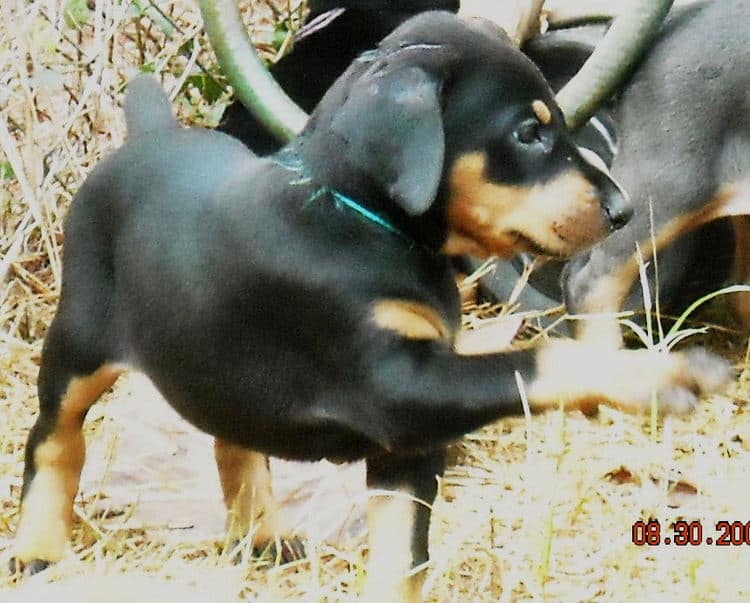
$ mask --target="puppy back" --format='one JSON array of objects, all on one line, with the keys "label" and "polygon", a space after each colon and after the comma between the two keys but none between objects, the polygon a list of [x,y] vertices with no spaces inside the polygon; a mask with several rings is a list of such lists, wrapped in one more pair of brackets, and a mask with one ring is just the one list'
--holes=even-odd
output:
[{"label": "puppy back", "polygon": [[177,123],[173,115],[170,103],[160,83],[153,76],[141,74],[129,82],[124,101],[124,109],[128,133],[131,138],[150,132],[172,127]]}]

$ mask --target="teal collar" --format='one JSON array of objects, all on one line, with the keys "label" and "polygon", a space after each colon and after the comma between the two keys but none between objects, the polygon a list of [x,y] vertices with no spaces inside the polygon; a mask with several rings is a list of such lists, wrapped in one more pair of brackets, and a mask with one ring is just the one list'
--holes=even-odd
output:
[{"label": "teal collar", "polygon": [[[304,204],[312,203],[327,194],[331,197],[337,207],[344,207],[354,212],[361,217],[386,231],[407,241],[413,241],[411,237],[398,228],[389,220],[367,208],[353,198],[327,186],[319,186],[310,196]],[[274,161],[278,164],[299,174],[299,178],[291,182],[292,186],[312,183],[312,179],[307,173],[304,165],[300,157],[289,149],[284,149],[275,156]]]},{"label": "teal collar", "polygon": [[407,240],[410,238],[392,223],[383,217],[365,207],[354,199],[338,191],[324,187],[316,191],[311,197],[310,202],[327,193],[332,197],[337,207],[346,207],[365,219],[390,233]]}]

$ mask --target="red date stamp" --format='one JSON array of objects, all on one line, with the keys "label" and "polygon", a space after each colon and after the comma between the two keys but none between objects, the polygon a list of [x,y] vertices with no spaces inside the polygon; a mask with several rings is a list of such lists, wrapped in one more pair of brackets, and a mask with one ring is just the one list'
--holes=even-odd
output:
[{"label": "red date stamp", "polygon": [[665,545],[688,546],[708,545],[721,546],[733,546],[750,545],[750,522],[732,521],[718,521],[715,525],[715,529],[704,535],[704,527],[699,520],[691,521],[679,520],[674,523],[671,530],[663,529],[658,519],[651,519],[647,521],[639,520],[633,523],[631,534],[633,544],[640,546],[652,546]]}]

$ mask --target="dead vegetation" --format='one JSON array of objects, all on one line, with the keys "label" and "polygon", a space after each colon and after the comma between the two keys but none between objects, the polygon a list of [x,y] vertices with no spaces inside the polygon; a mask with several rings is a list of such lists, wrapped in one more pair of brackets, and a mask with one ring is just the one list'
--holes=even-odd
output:
[{"label": "dead vegetation", "polygon": [[[195,3],[182,0],[164,2],[97,0],[92,8],[79,0],[3,0],[0,7],[0,329],[0,600],[42,600],[46,581],[86,576],[63,588],[81,600],[97,600],[82,591],[113,575],[128,574],[115,590],[148,601],[167,596],[151,578],[191,593],[210,592],[214,601],[257,600],[345,601],[353,598],[363,583],[366,554],[364,534],[357,520],[358,491],[353,492],[349,528],[332,539],[311,538],[309,559],[278,567],[231,563],[216,530],[197,530],[218,488],[207,472],[183,490],[175,487],[174,470],[189,453],[190,431],[170,419],[173,430],[155,446],[162,473],[136,467],[129,476],[141,484],[140,494],[118,496],[118,457],[128,436],[145,445],[140,428],[118,420],[114,408],[143,397],[126,382],[93,411],[87,424],[88,441],[107,462],[95,462],[76,505],[77,520],[71,555],[51,570],[21,585],[7,570],[21,484],[23,444],[36,410],[35,381],[42,336],[52,317],[59,292],[63,217],[73,194],[94,165],[124,138],[124,126],[119,104],[125,82],[141,69],[160,75],[184,124],[215,125],[228,98],[202,32]],[[635,521],[657,519],[667,536],[676,520],[701,521],[704,537],[716,537],[716,521],[750,522],[750,418],[745,403],[749,389],[741,377],[730,397],[716,397],[687,419],[661,419],[658,424],[603,408],[596,418],[560,412],[502,421],[464,439],[457,448],[457,463],[442,480],[431,539],[433,562],[425,589],[431,601],[738,601],[750,596],[750,574],[745,570],[748,546],[635,546],[630,532]],[[268,58],[286,49],[287,33],[299,20],[299,8],[277,0],[275,11],[260,1],[246,7],[245,15]],[[290,490],[289,499],[303,509],[301,525],[312,535],[322,515],[304,510],[315,489]],[[142,488],[158,494],[162,512],[133,519],[148,499]],[[193,499],[201,500],[195,525],[173,519]],[[744,340],[724,336],[729,352],[742,361]],[[466,319],[471,325],[485,318],[484,308]]]}]

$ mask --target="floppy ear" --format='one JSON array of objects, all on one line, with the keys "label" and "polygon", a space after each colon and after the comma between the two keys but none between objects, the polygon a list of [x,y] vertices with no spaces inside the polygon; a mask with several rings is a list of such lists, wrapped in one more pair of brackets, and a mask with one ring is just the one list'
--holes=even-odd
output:
[{"label": "floppy ear", "polygon": [[331,123],[332,131],[345,143],[345,152],[353,163],[363,169],[372,180],[410,215],[419,215],[427,210],[435,198],[441,179],[445,146],[440,101],[441,80],[418,67],[404,67],[392,71],[380,70],[366,76],[357,81],[344,105],[337,111]]}]

